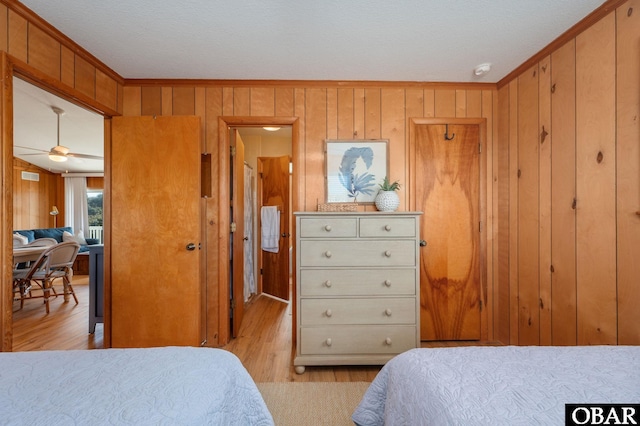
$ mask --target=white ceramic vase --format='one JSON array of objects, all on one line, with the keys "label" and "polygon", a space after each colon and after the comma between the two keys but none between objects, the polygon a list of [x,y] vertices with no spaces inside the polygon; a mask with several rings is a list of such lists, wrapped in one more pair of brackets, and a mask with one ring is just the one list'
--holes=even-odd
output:
[{"label": "white ceramic vase", "polygon": [[398,207],[400,203],[399,197],[396,191],[384,191],[380,190],[375,199],[376,208],[380,211],[388,212],[395,211]]}]

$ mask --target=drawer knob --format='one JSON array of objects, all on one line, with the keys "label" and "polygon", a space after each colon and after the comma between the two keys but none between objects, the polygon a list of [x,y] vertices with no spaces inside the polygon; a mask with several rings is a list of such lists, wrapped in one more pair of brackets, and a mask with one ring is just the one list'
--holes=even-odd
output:
[{"label": "drawer knob", "polygon": [[386,257],[391,257],[391,251],[387,250],[388,251],[384,251],[386,252],[384,253]]},{"label": "drawer knob", "polygon": [[391,281],[389,280],[385,280],[384,284],[385,286],[390,287],[391,285]]},{"label": "drawer knob", "polygon": [[388,336],[385,340],[385,344],[387,345],[391,345],[392,343],[392,339],[389,337]]},{"label": "drawer knob", "polygon": [[325,255],[327,258],[331,258],[332,256],[332,255],[331,251],[327,251],[326,250]]},{"label": "drawer knob", "polygon": [[332,315],[332,311],[331,309],[327,309],[326,311],[326,315],[327,317],[331,317]]},{"label": "drawer knob", "polygon": [[385,311],[385,315],[390,317],[392,315],[392,311],[391,310],[387,308]]},{"label": "drawer knob", "polygon": [[387,224],[388,225],[385,225],[384,229],[387,231],[391,231],[391,226]]},{"label": "drawer knob", "polygon": [[326,280],[328,281],[325,281],[324,285],[329,288],[333,285],[332,284],[330,280]]},{"label": "drawer knob", "polygon": [[324,231],[330,232],[332,229],[331,225],[325,225],[324,229],[326,230]]},{"label": "drawer knob", "polygon": [[332,344],[332,340],[331,338],[327,338],[325,342],[327,346],[331,346]]}]

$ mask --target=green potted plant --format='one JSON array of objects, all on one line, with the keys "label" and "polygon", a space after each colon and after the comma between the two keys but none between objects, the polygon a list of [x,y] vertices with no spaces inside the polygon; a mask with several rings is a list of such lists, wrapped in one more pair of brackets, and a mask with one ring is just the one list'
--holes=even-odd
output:
[{"label": "green potted plant", "polygon": [[386,175],[383,182],[379,185],[380,189],[375,199],[375,203],[376,207],[379,211],[395,211],[398,207],[400,203],[399,197],[396,191],[400,190],[400,185],[398,181],[391,182]]}]

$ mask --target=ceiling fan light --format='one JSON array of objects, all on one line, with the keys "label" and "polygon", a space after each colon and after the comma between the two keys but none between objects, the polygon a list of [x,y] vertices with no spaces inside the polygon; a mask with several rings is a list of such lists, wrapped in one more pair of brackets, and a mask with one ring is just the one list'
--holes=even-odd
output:
[{"label": "ceiling fan light", "polygon": [[66,147],[61,145],[57,145],[56,147],[52,148],[52,152],[54,152],[61,155],[67,155],[70,151],[70,149]]},{"label": "ceiling fan light", "polygon": [[63,162],[67,161],[67,157],[64,155],[52,152],[53,153],[49,153],[49,159],[56,162]]},{"label": "ceiling fan light", "polygon": [[267,126],[262,128],[265,130],[268,131],[276,131],[280,130],[280,127],[274,126]]}]

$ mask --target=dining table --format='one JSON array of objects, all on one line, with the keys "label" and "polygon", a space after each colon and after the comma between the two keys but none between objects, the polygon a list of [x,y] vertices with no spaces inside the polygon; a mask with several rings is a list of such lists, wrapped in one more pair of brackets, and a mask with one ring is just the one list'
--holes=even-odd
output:
[{"label": "dining table", "polygon": [[13,261],[14,265],[17,264],[37,260],[40,256],[49,246],[24,246],[22,247],[13,247]]}]

